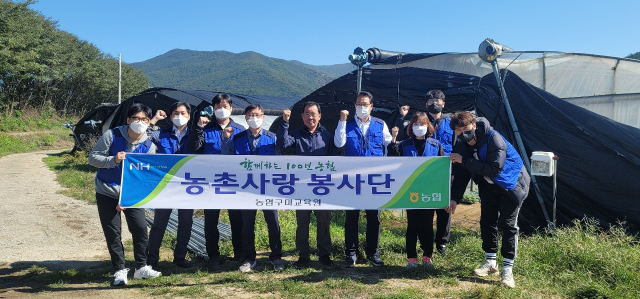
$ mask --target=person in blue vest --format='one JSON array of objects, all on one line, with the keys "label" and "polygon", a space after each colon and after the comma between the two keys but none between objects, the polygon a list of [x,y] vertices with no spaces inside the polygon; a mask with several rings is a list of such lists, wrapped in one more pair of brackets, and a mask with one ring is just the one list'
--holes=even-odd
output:
[{"label": "person in blue vest", "polygon": [[[235,122],[231,118],[233,100],[228,94],[221,93],[213,97],[212,102],[215,120],[211,122],[207,116],[201,116],[196,126],[193,126],[193,133],[189,135],[188,148],[192,153],[201,154],[221,154],[226,155],[235,154],[232,148],[232,138],[224,136],[223,130],[228,129],[232,132],[231,137],[245,130],[243,126]],[[218,226],[220,209],[204,209],[206,249],[209,258],[208,265],[208,271],[213,272],[220,271],[219,233]],[[241,245],[242,243],[242,218],[240,210],[228,210],[229,219],[231,228],[232,243],[234,255],[233,260],[240,260],[242,253]]]},{"label": "person in blue vest", "polygon": [[[261,128],[264,121],[264,115],[263,108],[258,104],[251,104],[245,108],[245,119],[250,128],[234,136],[232,145],[236,155],[276,155],[280,153],[276,145],[276,135],[268,130]],[[239,268],[240,272],[249,272],[256,266],[255,231],[255,222],[257,210],[242,210],[242,238],[243,262]],[[280,227],[278,220],[278,214],[277,210],[262,210],[268,231],[269,243],[271,249],[271,253],[269,257],[275,269],[279,271],[284,269],[284,263],[282,259],[282,247]],[[225,129],[226,136],[231,136],[231,129]]]},{"label": "person in blue vest", "polygon": [[124,247],[121,241],[121,214],[124,213],[133,241],[134,258],[136,263],[136,268],[133,279],[142,279],[160,277],[161,273],[152,269],[147,263],[147,258],[146,254],[148,241],[147,229],[144,209],[135,208],[125,209],[119,205],[120,187],[122,176],[122,163],[128,153],[156,153],[156,147],[147,136],[146,131],[149,124],[152,112],[150,108],[142,104],[135,103],[127,111],[127,125],[117,127],[105,132],[97,142],[88,157],[88,163],[98,169],[95,179],[96,201],[100,220],[113,266],[115,270],[113,285],[126,285],[129,269],[125,267]]},{"label": "person in blue vest", "polygon": [[[396,144],[396,139],[399,129],[396,127],[392,128],[392,142],[388,147],[390,156],[444,156],[444,151],[440,142],[432,137],[435,130],[431,124],[426,113],[422,112],[418,112],[413,114],[406,131],[408,138]],[[432,267],[432,263],[434,239],[433,221],[435,209],[408,209],[406,212],[407,221],[406,238],[406,246],[408,262],[406,268],[415,268],[418,264],[416,246],[419,238],[422,251],[423,249],[422,262],[423,266]]]},{"label": "person in blue vest", "polygon": [[519,211],[529,191],[530,177],[518,152],[503,136],[492,128],[487,120],[467,112],[457,112],[452,116],[450,125],[457,137],[457,141],[454,145],[450,158],[452,162],[452,173],[451,200],[450,205],[447,209],[452,215],[455,211],[457,204],[461,199],[471,178],[477,183],[481,202],[481,217],[480,222],[482,246],[486,256],[485,262],[474,271],[477,276],[497,275],[499,271],[496,261],[496,257],[498,250],[498,230],[502,231],[502,239],[501,254],[503,258],[502,283],[511,288],[515,287],[515,283],[512,270],[517,253],[519,228],[517,224]]},{"label": "person in blue vest", "polygon": [[[450,127],[450,114],[441,113],[445,106],[445,95],[441,90],[436,89],[426,92],[426,107],[428,119],[435,130],[433,138],[439,141],[443,148],[445,156],[449,156],[452,150],[453,135],[453,131]],[[437,209],[436,212],[437,217],[436,226],[437,227],[435,239],[436,247],[437,251],[442,255],[446,254],[447,249],[446,245],[450,242],[451,215],[443,209]],[[409,106],[402,106],[399,110],[400,117],[396,124],[399,128],[403,128],[402,123],[409,110]],[[398,137],[401,137],[403,132],[408,130],[401,130]],[[405,137],[398,140],[404,140]]]},{"label": "person in blue vest", "polygon": [[[180,102],[174,102],[170,108],[170,114],[173,125],[169,128],[153,130],[149,129],[147,132],[150,138],[157,148],[156,153],[163,154],[191,154],[187,147],[187,142],[189,134],[189,122],[191,118],[191,108],[188,103]],[[191,263],[186,258],[187,248],[191,235],[193,220],[193,209],[178,209],[178,225],[176,246],[173,253],[174,256],[173,263],[178,266],[184,268],[191,268]],[[149,242],[147,250],[148,263],[155,269],[159,261],[159,250],[173,209],[155,209],[154,214],[154,221],[149,233]],[[165,119],[168,115],[162,110],[158,110],[155,116],[151,119],[150,124],[154,125],[159,121]]]},{"label": "person in blue vest", "polygon": [[[334,136],[334,143],[337,148],[344,148],[345,156],[385,156],[387,146],[391,142],[392,137],[386,124],[383,120],[370,115],[373,108],[373,94],[362,90],[356,95],[355,104],[356,117],[349,118],[349,112],[345,110],[340,111],[340,118]],[[365,210],[367,222],[365,255],[370,264],[376,267],[383,266],[384,262],[379,256],[380,210]],[[346,256],[344,264],[347,267],[355,267],[359,245],[358,238],[358,223],[360,214],[360,210],[346,210],[345,215],[345,252]]]},{"label": "person in blue vest", "polygon": [[[312,101],[304,103],[302,118],[305,127],[289,132],[289,120],[292,112],[288,109],[283,111],[283,120],[277,133],[277,145],[279,149],[295,147],[295,154],[305,156],[332,156],[334,152],[333,134],[325,129],[320,123],[321,117],[321,109],[318,103]],[[312,210],[296,210],[296,220],[297,224],[296,233],[296,247],[299,252],[299,259],[293,265],[298,268],[305,268],[310,266],[309,228]],[[319,261],[322,265],[328,266],[333,263],[330,257],[331,247],[330,225],[331,215],[331,210],[313,210],[317,221],[317,241]]]}]

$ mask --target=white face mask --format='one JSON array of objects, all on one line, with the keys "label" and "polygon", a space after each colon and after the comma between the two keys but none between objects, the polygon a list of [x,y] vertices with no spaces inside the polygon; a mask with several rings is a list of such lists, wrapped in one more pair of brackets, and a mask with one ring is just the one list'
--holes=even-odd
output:
[{"label": "white face mask", "polygon": [[231,113],[231,111],[227,109],[223,108],[221,108],[214,111],[216,118],[221,119],[226,119],[230,117]]},{"label": "white face mask", "polygon": [[178,115],[172,118],[172,120],[173,124],[177,127],[181,127],[185,125],[189,120],[185,117],[181,115]]},{"label": "white face mask", "polygon": [[426,135],[428,131],[428,127],[426,126],[413,126],[412,128],[413,132],[417,137],[421,137]]},{"label": "white face mask", "polygon": [[369,106],[357,106],[356,109],[356,116],[361,119],[367,118],[369,115]]},{"label": "white face mask", "polygon": [[263,123],[263,119],[257,117],[253,117],[246,121],[251,128],[255,129],[260,128]]},{"label": "white face mask", "polygon": [[130,127],[135,133],[140,134],[145,133],[148,127],[148,124],[144,122],[140,121],[135,121],[130,124]]}]

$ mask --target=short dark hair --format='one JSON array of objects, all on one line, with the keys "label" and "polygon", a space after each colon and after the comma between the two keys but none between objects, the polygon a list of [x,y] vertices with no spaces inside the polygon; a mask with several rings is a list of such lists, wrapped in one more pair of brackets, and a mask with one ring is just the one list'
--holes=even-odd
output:
[{"label": "short dark hair", "polygon": [[213,107],[214,106],[218,104],[222,101],[223,101],[227,102],[231,107],[232,103],[232,99],[229,95],[225,93],[222,93],[220,94],[215,95],[211,101]]},{"label": "short dark hair", "polygon": [[450,123],[450,127],[453,131],[457,128],[465,127],[476,122],[476,117],[472,114],[470,112],[460,111],[454,114],[451,118]]},{"label": "short dark hair", "polygon": [[427,101],[431,99],[440,99],[443,101],[445,101],[445,97],[444,93],[441,90],[435,89],[427,92],[426,97]]},{"label": "short dark hair", "polygon": [[319,114],[321,114],[321,108],[319,104],[313,101],[308,101],[304,103],[303,108],[303,114],[305,109],[306,110],[307,107],[312,106],[316,106]]},{"label": "short dark hair", "polygon": [[172,113],[178,109],[178,107],[182,106],[186,108],[188,114],[191,114],[191,108],[190,104],[183,102],[179,102],[179,101],[173,103],[170,108],[170,114],[174,114]]},{"label": "short dark hair", "polygon": [[130,118],[135,115],[141,112],[144,112],[146,116],[150,119],[152,118],[152,109],[149,107],[141,103],[135,103],[128,109],[127,113],[127,117]]},{"label": "short dark hair", "polygon": [[428,117],[426,113],[421,111],[414,113],[408,125],[406,130],[407,134],[411,137],[416,137],[413,131],[412,127],[413,127],[415,123],[419,122],[421,123],[425,123],[428,128],[427,133],[425,137],[432,137],[434,133],[435,130]]},{"label": "short dark hair", "polygon": [[355,98],[354,101],[357,101],[357,98],[360,97],[367,97],[369,98],[371,103],[373,103],[374,98],[372,94],[366,91],[361,91],[357,93]]},{"label": "short dark hair", "polygon": [[263,109],[261,105],[257,104],[251,104],[245,108],[244,113],[245,115],[251,111],[255,109],[257,109],[263,112]]}]

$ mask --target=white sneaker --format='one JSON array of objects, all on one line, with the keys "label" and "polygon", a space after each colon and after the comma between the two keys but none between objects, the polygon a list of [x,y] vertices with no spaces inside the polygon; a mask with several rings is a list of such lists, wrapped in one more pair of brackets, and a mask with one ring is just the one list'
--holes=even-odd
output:
[{"label": "white sneaker", "polygon": [[478,276],[479,276],[483,277],[489,275],[497,275],[499,272],[497,265],[495,265],[487,260],[485,260],[485,261],[481,266],[474,270],[474,273]]},{"label": "white sneaker", "polygon": [[515,282],[513,277],[512,268],[503,268],[503,270],[501,273],[502,280],[502,284],[506,286],[511,288],[515,288]]},{"label": "white sneaker", "polygon": [[256,265],[256,261],[252,261],[245,260],[241,266],[239,267],[239,271],[245,273],[251,272],[252,270],[255,266]]},{"label": "white sneaker", "polygon": [[134,279],[143,279],[154,278],[158,277],[162,275],[161,272],[153,270],[151,266],[148,265],[141,268],[135,270],[134,277]]},{"label": "white sneaker", "polygon": [[127,282],[127,277],[129,270],[128,268],[124,268],[126,269],[122,269],[115,272],[114,276],[114,280],[113,285],[116,286],[122,286],[127,285],[128,281]]}]

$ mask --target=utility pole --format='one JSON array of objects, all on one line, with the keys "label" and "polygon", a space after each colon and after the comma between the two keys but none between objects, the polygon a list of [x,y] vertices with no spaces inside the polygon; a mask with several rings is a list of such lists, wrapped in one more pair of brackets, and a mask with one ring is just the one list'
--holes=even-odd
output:
[{"label": "utility pole", "polygon": [[122,103],[121,102],[121,86],[122,82],[121,77],[122,74],[121,67],[122,62],[121,57],[121,53],[119,53],[119,70],[118,87],[118,104]]}]

